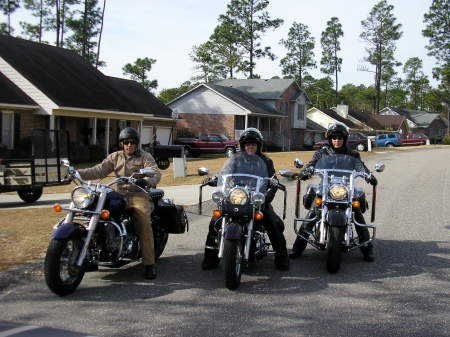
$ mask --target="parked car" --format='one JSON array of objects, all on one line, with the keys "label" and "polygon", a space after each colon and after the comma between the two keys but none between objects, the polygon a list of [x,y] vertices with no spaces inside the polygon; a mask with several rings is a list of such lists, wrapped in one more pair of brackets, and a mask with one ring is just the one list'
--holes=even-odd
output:
[{"label": "parked car", "polygon": [[405,145],[425,145],[427,142],[428,138],[426,135],[422,134],[410,134],[403,138],[401,140],[402,144]]},{"label": "parked car", "polygon": [[[347,142],[347,146],[352,149],[356,149],[356,150],[361,152],[367,150],[368,140],[367,136],[363,134],[358,132],[353,132],[355,133],[350,133]],[[323,141],[316,142],[313,146],[314,149],[318,149],[324,146],[329,144],[328,140],[321,140]],[[372,139],[372,146],[374,145],[374,141]]]},{"label": "parked car", "polygon": [[237,151],[238,146],[238,142],[230,140],[223,134],[210,133],[200,134],[198,138],[179,138],[175,140],[175,144],[184,146],[185,156],[197,156],[201,154],[214,153],[225,153],[229,157]]},{"label": "parked car", "polygon": [[403,146],[402,142],[400,138],[400,134],[396,133],[387,133],[385,134],[380,134],[376,136],[376,145],[380,147],[388,147],[393,148],[391,147]]}]

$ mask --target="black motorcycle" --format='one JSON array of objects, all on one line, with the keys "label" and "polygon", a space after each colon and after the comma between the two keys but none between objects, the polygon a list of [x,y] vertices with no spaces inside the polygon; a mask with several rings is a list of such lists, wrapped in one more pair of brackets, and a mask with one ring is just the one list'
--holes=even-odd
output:
[{"label": "black motorcycle", "polygon": [[[299,198],[301,191],[301,183],[298,179],[297,187],[294,226],[294,230],[298,237],[318,249],[327,251],[327,259],[326,266],[328,272],[335,273],[340,269],[342,251],[348,252],[367,245],[375,239],[376,225],[372,224],[359,223],[355,218],[355,212],[365,213],[369,206],[365,194],[366,180],[371,176],[362,170],[364,166],[358,158],[344,154],[335,154],[324,157],[317,161],[315,168],[310,167],[310,174],[320,178],[319,184],[310,184],[303,198],[303,206],[309,210],[310,218],[299,218]],[[368,228],[372,231],[371,236],[362,240],[355,235],[356,226]],[[299,178],[299,174],[286,170],[280,170],[279,175],[295,179]],[[376,190],[374,186],[372,197],[372,208],[371,223],[375,220]],[[379,161],[375,166],[375,171],[382,172],[386,166]],[[295,164],[297,168],[303,168],[303,161],[296,159]],[[307,223],[315,223],[310,232],[307,228]],[[301,231],[298,227],[299,222],[304,224]]]},{"label": "black motorcycle", "polygon": [[[217,205],[217,209],[213,213],[216,218],[221,219],[216,224],[219,251],[218,256],[222,259],[226,288],[233,290],[239,287],[242,271],[242,266],[247,266],[250,261],[260,260],[267,255],[270,244],[263,223],[263,210],[267,190],[270,185],[284,191],[284,210],[283,219],[285,218],[286,200],[286,188],[274,177],[268,177],[267,165],[258,155],[250,155],[244,152],[240,152],[229,158],[217,177],[217,187],[212,195],[212,199]],[[202,188],[210,183],[205,183],[200,186],[200,193],[199,206],[202,206]],[[201,214],[201,207],[199,213]]]},{"label": "black motorcycle", "polygon": [[46,283],[50,290],[61,296],[74,292],[82,280],[85,272],[98,270],[99,266],[116,268],[132,262],[141,261],[141,256],[139,238],[134,228],[131,213],[127,208],[126,197],[110,188],[117,183],[124,183],[133,184],[149,194],[149,198],[153,201],[154,207],[151,216],[154,239],[155,257],[159,258],[163,252],[167,242],[169,234],[182,234],[188,227],[188,219],[182,206],[175,205],[170,199],[164,198],[164,190],[153,188],[145,189],[137,185],[137,176],[153,177],[156,171],[150,169],[143,169],[129,177],[119,177],[107,184],[84,181],[76,169],[69,166],[68,161],[64,161],[64,165],[68,167],[68,175],[78,186],[73,189],[71,196],[71,203],[68,209],[58,204],[52,206],[56,212],[68,211],[67,215],[56,225],[46,254],[44,268]]}]

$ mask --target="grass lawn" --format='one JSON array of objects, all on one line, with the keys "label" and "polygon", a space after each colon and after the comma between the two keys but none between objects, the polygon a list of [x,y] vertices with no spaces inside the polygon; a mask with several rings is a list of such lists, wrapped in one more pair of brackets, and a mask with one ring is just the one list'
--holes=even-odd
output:
[{"label": "grass lawn", "polygon": [[[44,256],[54,225],[64,214],[56,213],[50,208],[37,208],[14,210],[0,210],[0,270],[4,270],[12,267],[17,264],[34,261]],[[212,174],[217,173],[221,168],[226,160],[224,157],[213,157],[191,160],[187,161],[187,176],[182,178],[173,178],[173,164],[166,170],[162,172],[162,179],[159,186],[198,184],[205,178],[197,175],[197,169],[203,166],[209,168]],[[270,153],[267,155],[273,160],[276,171],[283,168],[294,169],[293,162],[295,158],[299,158],[307,162],[312,158],[314,151]],[[70,192],[74,185],[65,185],[45,188],[44,193],[59,193]],[[368,153],[363,153],[362,158],[366,157]],[[112,176],[105,179],[112,179]]]}]

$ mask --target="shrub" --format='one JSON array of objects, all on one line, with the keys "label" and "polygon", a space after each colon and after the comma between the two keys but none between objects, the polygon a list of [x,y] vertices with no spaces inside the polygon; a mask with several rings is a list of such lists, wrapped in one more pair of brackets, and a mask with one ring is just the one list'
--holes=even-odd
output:
[{"label": "shrub", "polygon": [[450,145],[450,135],[445,135],[442,140],[442,144],[449,145]]}]

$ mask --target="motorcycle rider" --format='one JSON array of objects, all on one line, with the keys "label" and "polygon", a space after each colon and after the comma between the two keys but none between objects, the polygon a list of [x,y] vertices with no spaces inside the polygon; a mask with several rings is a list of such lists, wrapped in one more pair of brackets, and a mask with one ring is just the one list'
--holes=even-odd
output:
[{"label": "motorcycle rider", "polygon": [[[138,179],[137,184],[142,187],[150,186],[155,187],[160,180],[161,176],[156,163],[151,154],[138,149],[139,143],[139,134],[134,128],[126,127],[119,133],[119,144],[123,149],[110,154],[103,161],[103,162],[91,168],[83,169],[78,170],[82,178],[86,180],[100,179],[104,178],[113,171],[117,178],[120,176],[128,176],[144,168],[153,169],[158,173],[153,177],[147,177]],[[154,243],[151,220],[151,214],[152,206],[147,193],[144,192],[134,185],[125,183],[118,183],[118,192],[126,195],[128,203],[128,208],[132,210],[133,221],[136,232],[139,236],[143,260],[143,264],[145,268],[144,276],[148,279],[152,279],[156,278],[155,258]]]},{"label": "motorcycle rider", "polygon": [[[289,259],[288,257],[285,238],[283,234],[284,228],[284,224],[280,217],[275,212],[271,204],[277,190],[275,187],[269,187],[266,195],[265,204],[263,210],[263,225],[267,232],[275,252],[275,258],[274,262],[277,269],[284,270],[289,270]],[[267,166],[269,178],[275,174],[273,161],[262,153],[261,150],[263,143],[263,137],[259,130],[255,128],[247,128],[241,135],[239,141],[241,151],[245,151],[251,155],[258,155],[263,159]],[[215,228],[215,224],[222,218],[212,217],[210,222],[208,235],[206,240],[204,258],[201,265],[203,270],[215,269],[219,263],[218,250],[216,243],[218,233]],[[217,177],[205,179],[204,183],[208,183],[211,186],[217,186]]]},{"label": "motorcycle rider", "polygon": [[[314,168],[318,160],[325,156],[336,154],[346,154],[360,159],[360,154],[356,151],[348,149],[346,145],[349,134],[346,126],[340,123],[335,123],[330,125],[326,133],[326,138],[328,139],[329,145],[323,147],[315,152],[312,159],[299,174],[299,179],[306,180],[310,178],[314,172]],[[297,237],[293,245],[292,252],[288,255],[292,259],[300,257],[307,245],[306,241],[298,237]],[[372,262],[374,261],[372,242],[367,245],[360,248],[365,261]],[[370,239],[370,235],[368,229],[364,227],[355,226],[360,242],[366,241]],[[361,167],[357,170],[371,174],[367,181],[375,187],[377,184],[377,179],[364,164],[361,160]],[[355,220],[360,223],[366,223],[360,208],[354,209],[355,215]],[[304,229],[311,231],[315,224],[315,220],[308,223],[304,222],[301,227],[300,232]],[[310,210],[306,216],[306,218],[313,218],[315,215],[313,210]],[[308,237],[308,236],[303,230],[303,236]]]}]

